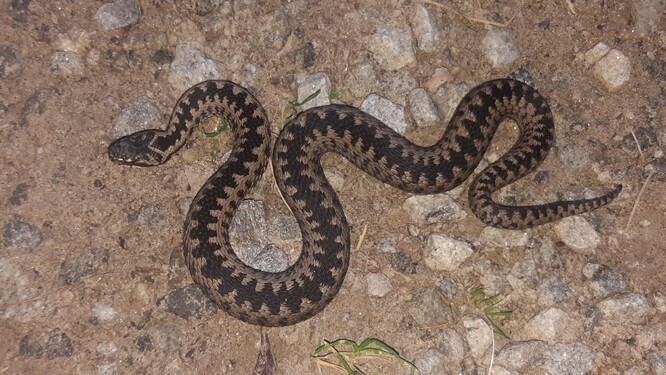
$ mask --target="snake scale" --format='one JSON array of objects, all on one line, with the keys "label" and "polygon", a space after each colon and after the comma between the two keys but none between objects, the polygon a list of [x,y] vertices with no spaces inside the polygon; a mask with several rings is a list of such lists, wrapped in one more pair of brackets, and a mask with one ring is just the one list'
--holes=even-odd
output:
[{"label": "snake scale", "polygon": [[495,203],[491,197],[494,192],[533,171],[545,158],[554,142],[554,122],[548,103],[534,88],[509,78],[484,82],[471,90],[461,101],[440,140],[430,147],[416,146],[375,118],[353,107],[342,105],[329,105],[310,109],[300,113],[283,127],[273,147],[272,160],[275,179],[301,230],[303,241],[300,258],[283,272],[269,273],[254,269],[241,262],[229,243],[229,230],[232,219],[239,205],[265,171],[271,150],[271,129],[266,113],[256,98],[244,88],[229,81],[204,81],[187,90],[177,102],[166,130],[145,130],[118,139],[109,146],[108,155],[115,163],[137,165],[158,165],[163,163],[183,145],[201,120],[210,116],[223,116],[231,128],[232,150],[228,159],[203,185],[192,202],[184,226],[184,256],[191,275],[207,296],[232,316],[249,323],[265,326],[285,326],[306,320],[321,311],[334,297],[340,288],[348,268],[350,255],[350,231],[340,202],[324,175],[320,160],[324,153],[333,152],[340,154],[360,169],[381,181],[402,190],[419,194],[439,193],[452,189],[467,179],[481,160],[499,124],[506,119],[514,119],[520,130],[519,138],[510,150],[476,176],[469,186],[468,200],[472,211],[486,224],[502,228],[528,228],[595,209],[611,202],[620,192],[621,184],[597,198],[524,206],[508,206]]}]

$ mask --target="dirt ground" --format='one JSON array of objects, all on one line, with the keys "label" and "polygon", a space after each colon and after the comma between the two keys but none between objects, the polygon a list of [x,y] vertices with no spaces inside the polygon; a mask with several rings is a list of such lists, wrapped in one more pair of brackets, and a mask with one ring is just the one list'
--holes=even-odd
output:
[{"label": "dirt ground", "polygon": [[[268,0],[223,2],[214,15],[198,10],[193,1],[141,0],[141,17],[137,23],[118,31],[102,31],[93,17],[104,1],[0,1],[0,45],[13,47],[21,71],[0,77],[0,224],[27,222],[41,234],[42,242],[33,247],[10,246],[6,240],[0,250],[0,311],[0,374],[251,373],[258,354],[259,328],[235,320],[220,311],[188,320],[164,310],[157,302],[172,290],[192,283],[181,256],[182,198],[191,198],[215,167],[209,162],[211,143],[199,134],[193,143],[194,160],[186,161],[179,155],[157,168],[131,168],[110,163],[105,150],[113,138],[108,132],[121,111],[140,97],[147,96],[159,107],[164,124],[182,90],[170,85],[167,78],[176,45],[191,44],[218,62],[223,73],[231,79],[249,63],[257,67],[253,88],[271,116],[276,132],[283,124],[287,102],[296,96],[296,74],[326,72],[342,101],[358,106],[366,94],[353,96],[351,68],[372,58],[365,38],[381,26],[409,27],[415,1],[278,1]],[[575,252],[558,240],[551,224],[528,231],[531,237],[551,237],[567,266],[557,272],[575,292],[586,290],[580,268],[587,262],[601,263],[624,275],[628,291],[645,295],[651,308],[644,321],[615,334],[607,330],[586,332],[577,339],[597,352],[595,373],[621,373],[633,367],[649,373],[643,353],[634,348],[637,332],[665,320],[658,305],[664,298],[666,208],[663,145],[666,140],[666,60],[663,16],[660,32],[640,36],[633,28],[636,16],[626,1],[576,1],[574,15],[565,1],[447,1],[447,8],[428,6],[443,30],[440,52],[417,52],[417,63],[404,68],[422,86],[441,66],[455,73],[455,81],[472,84],[504,76],[521,65],[530,71],[552,106],[556,122],[558,146],[539,170],[549,172],[544,184],[536,185],[530,176],[509,189],[519,203],[540,202],[559,197],[557,193],[580,194],[586,186],[599,193],[616,182],[625,186],[616,202],[585,217],[601,235],[601,244],[594,250]],[[445,274],[424,267],[421,253],[426,235],[435,229],[456,238],[475,239],[484,225],[471,214],[456,224],[419,228],[419,236],[410,235],[411,222],[402,205],[409,195],[377,182],[332,156],[325,159],[325,167],[343,175],[345,183],[339,193],[352,227],[354,243],[367,224],[367,233],[359,250],[353,252],[350,270],[341,292],[322,313],[299,325],[267,330],[281,371],[286,374],[339,373],[319,366],[310,356],[322,340],[380,338],[411,360],[418,352],[437,346],[438,335],[447,328],[465,332],[460,321],[452,318],[447,326],[419,326],[407,313],[422,288],[438,287],[444,278],[455,281],[453,305],[464,306],[467,285],[481,285],[487,276],[472,272]],[[610,93],[576,57],[600,42],[619,50],[631,60],[631,80]],[[511,20],[507,27],[520,50],[520,58],[509,66],[492,68],[479,46],[489,27],[466,16],[502,23]],[[393,270],[390,255],[376,251],[377,241],[389,233],[408,239],[401,249],[419,265],[414,275]],[[526,321],[543,309],[531,300],[515,298],[504,304],[515,313],[500,323],[509,336],[518,337]],[[469,262],[489,262],[499,278],[507,274],[526,249],[477,252]],[[51,69],[53,55],[69,42],[84,63],[80,74],[59,74]],[[384,298],[369,297],[364,286],[367,272],[383,272],[391,277],[392,293]],[[252,197],[263,200],[272,212],[287,213],[267,173]],[[420,144],[434,143],[444,127],[408,131],[407,137]],[[484,374],[489,363],[474,360],[468,352],[456,371]],[[573,165],[562,158],[563,146],[590,159],[581,165]],[[379,94],[394,73],[377,68],[379,82],[369,89]],[[374,361],[369,364],[386,373],[402,373],[399,366]],[[588,308],[573,301],[559,307],[573,314],[583,314]],[[512,133],[502,130],[494,150],[510,145]],[[135,218],[147,209],[152,210],[148,219]],[[640,189],[643,193],[627,228]],[[456,199],[467,209],[466,193]],[[656,341],[654,350],[664,350],[664,341]],[[608,181],[590,185],[605,173]],[[508,341],[497,337],[498,349]]]}]

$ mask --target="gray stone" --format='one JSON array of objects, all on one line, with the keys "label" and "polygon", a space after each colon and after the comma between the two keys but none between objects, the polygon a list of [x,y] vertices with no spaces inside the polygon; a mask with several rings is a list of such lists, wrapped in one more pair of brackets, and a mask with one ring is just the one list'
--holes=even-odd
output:
[{"label": "gray stone", "polygon": [[375,297],[383,297],[392,291],[392,284],[390,279],[385,275],[381,273],[371,273],[366,274],[367,290],[368,295]]},{"label": "gray stone", "polygon": [[579,343],[572,344],[557,344],[546,349],[544,353],[542,363],[539,365],[551,375],[559,375],[586,374],[592,372],[595,368],[594,361],[596,354],[591,348]]},{"label": "gray stone", "polygon": [[632,2],[636,13],[636,29],[641,35],[645,35],[657,32],[660,28],[660,21],[666,9],[666,1],[662,0],[636,0]]},{"label": "gray stone", "polygon": [[654,372],[655,375],[666,375],[666,352],[662,351],[656,351],[648,354],[647,359],[649,363],[651,368]]},{"label": "gray stone", "polygon": [[375,60],[384,68],[391,71],[396,71],[402,68],[415,63],[416,59],[412,42],[412,36],[409,29],[391,28],[378,28],[375,34],[370,37],[369,44],[369,48],[372,53]]},{"label": "gray stone", "polygon": [[614,293],[625,291],[626,285],[623,275],[615,271],[604,265],[593,263],[587,263],[583,269],[583,274],[589,282],[590,288],[594,291],[595,295],[604,297]]},{"label": "gray stone", "polygon": [[407,210],[413,222],[420,224],[427,224],[453,222],[459,221],[467,217],[467,214],[462,206],[455,201],[452,197],[447,194],[438,194],[436,195],[415,195],[408,198],[403,205],[403,209]]},{"label": "gray stone", "polygon": [[496,357],[496,363],[508,369],[516,371],[523,372],[540,361],[547,347],[545,342],[538,340],[531,340],[529,341],[513,341],[506,345],[501,349]]},{"label": "gray stone", "polygon": [[208,298],[206,297],[198,286],[193,283],[184,287],[174,290],[158,300],[156,304],[168,312],[187,320],[191,318],[200,319],[204,317],[213,315],[218,309],[216,305]]},{"label": "gray stone", "polygon": [[71,357],[74,352],[74,348],[73,344],[71,340],[66,333],[56,330],[50,334],[50,335],[45,346],[45,353],[48,359],[52,359],[62,357]]},{"label": "gray stone", "polygon": [[3,244],[5,248],[12,249],[33,249],[40,245],[43,239],[42,232],[36,227],[28,223],[20,221],[12,221],[4,225],[3,232]]},{"label": "gray stone", "polygon": [[40,342],[36,340],[32,335],[26,335],[20,338],[19,345],[19,353],[21,356],[40,357],[44,354],[44,348]]},{"label": "gray stone", "polygon": [[449,83],[439,88],[435,93],[432,98],[439,110],[440,117],[444,122],[448,122],[453,116],[454,112],[461,100],[470,90],[472,86],[465,84],[457,84]]},{"label": "gray stone", "polygon": [[541,312],[529,320],[523,327],[525,336],[531,339],[537,339],[545,341],[549,343],[565,343],[574,341],[582,332],[582,324],[570,316],[564,311],[555,307],[551,307]]},{"label": "gray stone", "polygon": [[272,273],[283,271],[289,267],[289,256],[281,249],[273,244],[263,245],[243,244],[235,248],[239,258],[242,262],[253,268],[266,272],[274,272]]},{"label": "gray stone", "polygon": [[127,107],[121,111],[109,132],[112,137],[116,138],[142,130],[161,127],[161,115],[159,110],[147,97],[142,97],[137,99]]},{"label": "gray stone", "polygon": [[67,285],[70,285],[78,281],[84,277],[96,274],[99,270],[108,264],[109,254],[107,250],[99,249],[93,249],[80,254],[71,254],[67,256],[60,266],[59,279]]},{"label": "gray stone", "polygon": [[555,224],[555,230],[559,237],[566,245],[574,250],[583,250],[595,248],[601,241],[600,235],[597,232],[584,218],[577,216],[572,216],[561,220]]},{"label": "gray stone", "polygon": [[532,290],[535,288],[538,282],[539,278],[537,270],[537,265],[532,257],[525,257],[525,258],[514,264],[509,275],[507,276],[507,280],[514,289],[521,289],[525,288]]},{"label": "gray stone", "polygon": [[0,45],[0,79],[7,80],[12,80],[18,78],[23,72],[23,64],[19,60],[16,55],[16,50],[12,46],[4,45]]},{"label": "gray stone", "polygon": [[543,237],[541,238],[535,238],[529,242],[527,248],[534,260],[541,268],[553,270],[561,269],[564,267],[564,263],[557,250],[553,242],[549,238]]},{"label": "gray stone", "polygon": [[550,275],[543,280],[539,287],[539,303],[542,305],[549,306],[559,304],[572,296],[573,292],[558,276]]},{"label": "gray stone", "polygon": [[447,319],[448,306],[445,302],[440,292],[434,288],[427,288],[414,299],[413,305],[409,310],[410,314],[419,325],[426,327],[439,325],[445,323]]},{"label": "gray stone", "polygon": [[593,72],[598,79],[605,84],[606,88],[610,91],[616,90],[629,80],[631,73],[631,63],[628,57],[618,50],[612,49],[602,58],[593,65]]},{"label": "gray stone", "polygon": [[[298,89],[298,102],[303,104],[299,107],[304,110],[311,108],[330,104],[331,83],[329,78],[324,72],[319,72],[303,76],[297,77]],[[303,103],[307,98],[316,93],[319,90],[319,95],[304,103]]]},{"label": "gray stone", "polygon": [[223,75],[216,61],[209,58],[202,52],[190,45],[186,44],[177,45],[173,62],[171,62],[168,80],[172,86],[180,92],[183,91],[197,83],[207,80],[216,79],[222,79]]},{"label": "gray stone", "polygon": [[644,322],[649,310],[649,305],[647,299],[643,294],[633,293],[626,293],[608,298],[598,303],[597,307],[608,324],[622,323],[627,322],[635,324],[640,324]]},{"label": "gray stone", "polygon": [[383,237],[378,240],[376,246],[377,250],[384,253],[397,253],[397,251],[396,246],[398,242],[398,238],[394,236],[386,236],[388,237]]},{"label": "gray stone", "polygon": [[103,31],[107,31],[120,29],[124,27],[129,26],[138,22],[141,12],[139,4],[136,0],[116,0],[111,3],[107,3],[98,8],[95,18]]},{"label": "gray stone", "polygon": [[471,246],[467,242],[456,240],[443,234],[433,234],[428,238],[428,242],[423,252],[423,258],[427,267],[436,271],[453,271],[457,269],[459,265],[472,255],[474,251]]},{"label": "gray stone", "polygon": [[416,123],[417,127],[429,127],[440,122],[440,118],[434,103],[426,90],[422,88],[418,88],[411,91],[408,96],[409,107],[413,118]]},{"label": "gray stone", "polygon": [[418,82],[408,70],[400,70],[389,76],[386,83],[382,88],[382,93],[390,100],[402,106],[407,104],[406,100],[409,93],[418,86]]},{"label": "gray stone", "polygon": [[392,102],[386,98],[375,94],[370,94],[365,98],[360,107],[361,110],[375,117],[403,136],[404,135],[408,126],[406,121],[404,107],[398,104]]},{"label": "gray stone", "polygon": [[391,260],[391,266],[397,271],[404,274],[413,274],[417,273],[419,265],[412,257],[408,255],[403,252],[398,252],[394,254]]},{"label": "gray stone", "polygon": [[267,216],[263,202],[258,200],[246,199],[241,202],[232,222],[230,230],[230,239],[232,244],[239,243],[253,244],[262,243],[263,234],[267,228]]},{"label": "gray stone", "polygon": [[438,348],[444,355],[443,359],[447,366],[448,367],[461,365],[464,359],[466,351],[465,346],[465,341],[462,335],[455,330],[450,328],[443,331],[443,332],[437,336]]},{"label": "gray stone", "polygon": [[349,83],[348,88],[353,96],[358,97],[364,97],[369,93],[375,91],[379,88],[378,84],[379,80],[372,60],[367,60],[356,65],[351,68],[347,80]]},{"label": "gray stone", "polygon": [[526,231],[516,230],[510,230],[497,228],[489,226],[483,228],[479,237],[479,241],[485,246],[497,248],[505,248],[522,247],[526,246],[530,235]]},{"label": "gray stone", "polygon": [[466,340],[470,348],[470,352],[475,359],[479,360],[483,360],[486,355],[489,354],[489,350],[493,342],[494,333],[492,329],[484,319],[478,317],[466,316],[461,319],[466,331]]},{"label": "gray stone", "polygon": [[437,375],[446,373],[448,369],[445,365],[443,358],[443,353],[435,349],[429,349],[419,352],[415,355],[414,364],[418,369],[418,374],[423,375]]},{"label": "gray stone", "polygon": [[427,8],[423,4],[417,3],[415,6],[415,11],[411,21],[411,26],[417,42],[418,49],[425,52],[435,52],[441,39],[440,29],[437,23],[435,16],[429,12]]},{"label": "gray stone", "polygon": [[51,72],[57,75],[74,76],[79,76],[83,75],[83,65],[79,56],[74,52],[68,52],[58,51],[53,54],[51,60],[51,64],[50,68]]},{"label": "gray stone", "polygon": [[482,41],[482,45],[483,51],[487,59],[491,62],[494,67],[499,67],[507,65],[519,58],[519,51],[513,40],[512,35],[506,30],[490,29]]}]

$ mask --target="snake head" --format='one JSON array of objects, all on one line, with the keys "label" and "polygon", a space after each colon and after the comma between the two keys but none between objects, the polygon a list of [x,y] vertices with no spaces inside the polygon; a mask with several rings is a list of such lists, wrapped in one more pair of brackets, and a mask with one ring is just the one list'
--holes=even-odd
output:
[{"label": "snake head", "polygon": [[156,137],[156,132],[153,130],[144,130],[120,138],[111,143],[108,148],[108,153],[109,159],[116,163],[121,164],[145,166],[152,166],[161,164],[164,160],[163,155],[150,146]]}]

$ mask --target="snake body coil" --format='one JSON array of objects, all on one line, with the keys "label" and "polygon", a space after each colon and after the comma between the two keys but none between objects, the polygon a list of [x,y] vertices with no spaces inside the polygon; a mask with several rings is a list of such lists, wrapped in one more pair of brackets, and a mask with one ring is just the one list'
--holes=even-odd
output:
[{"label": "snake body coil", "polygon": [[494,203],[491,194],[531,172],[544,160],[554,141],[554,123],[548,104],[536,90],[518,81],[503,79],[486,82],[474,88],[462,99],[442,137],[436,144],[426,147],[415,145],[373,117],[353,107],[334,105],[314,108],[301,113],[284,126],[275,144],[272,157],[275,178],[302,231],[303,245],[299,260],[283,272],[269,273],[253,269],[239,260],[229,242],[229,227],[238,206],[265,171],[270,151],[270,124],[260,103],[245,89],[229,81],[208,81],[195,85],[184,93],[175,107],[167,130],[146,130],[115,140],[108,148],[109,158],[118,163],[141,165],[157,165],[163,163],[182,146],[200,121],[209,116],[223,116],[233,133],[232,150],[228,159],[204,184],[192,202],[184,227],[184,251],[186,263],[194,280],[209,298],[234,317],[250,323],[266,326],[285,326],[308,319],[320,311],[334,298],[341,286],[349,264],[350,232],[341,204],[324,175],[320,162],[321,155],[328,152],[338,153],[372,176],[399,189],[419,194],[444,192],[455,187],[467,179],[483,157],[499,124],[506,119],[514,119],[520,128],[520,137],[507,153],[476,176],[469,188],[469,202],[472,210],[484,223],[501,228],[527,228],[595,209],[612,201],[620,193],[621,185],[598,198],[525,206],[507,206]]}]

